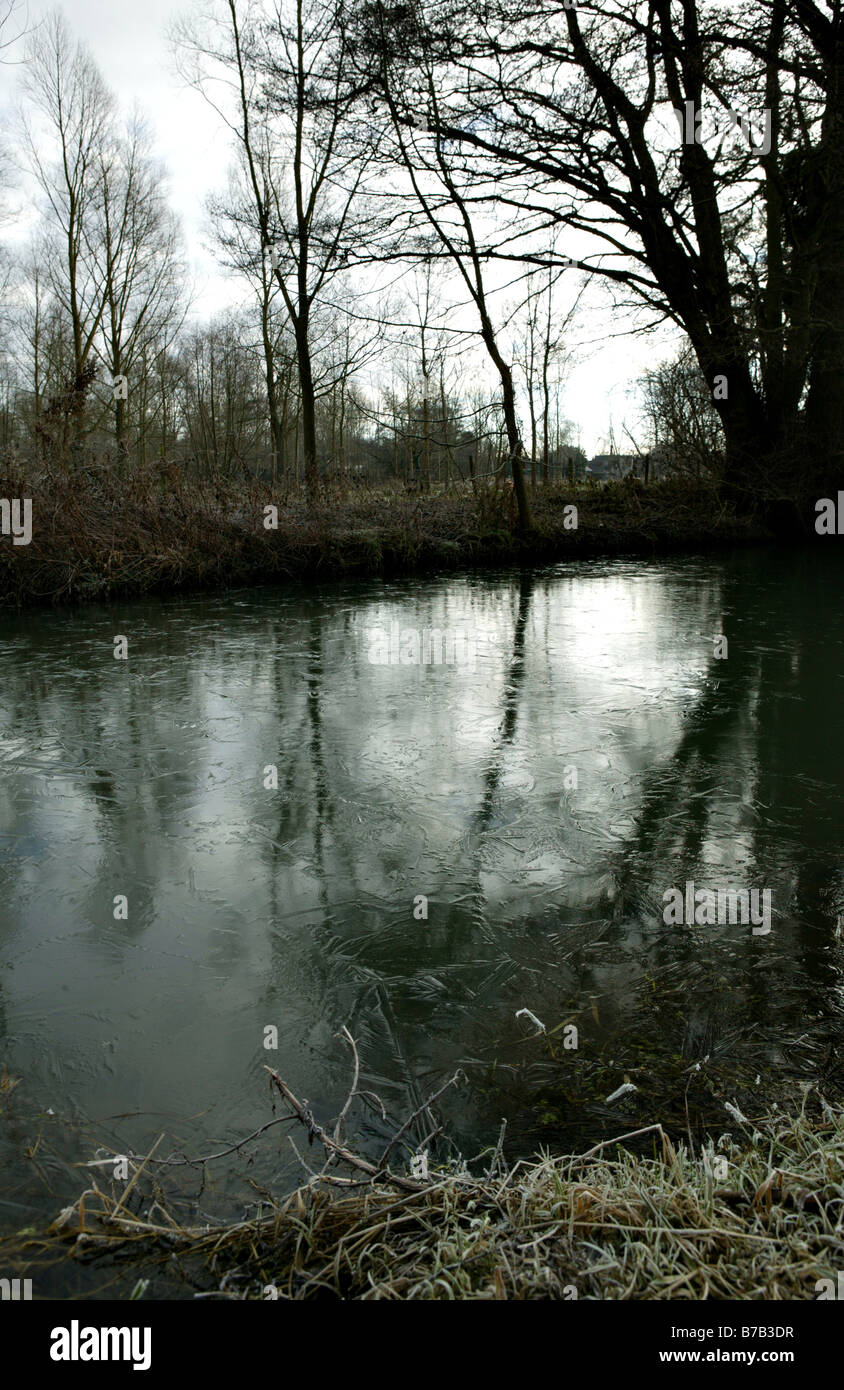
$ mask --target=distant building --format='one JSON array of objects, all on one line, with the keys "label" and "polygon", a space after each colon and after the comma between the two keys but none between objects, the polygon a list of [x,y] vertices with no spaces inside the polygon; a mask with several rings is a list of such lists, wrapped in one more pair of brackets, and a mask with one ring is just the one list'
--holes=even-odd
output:
[{"label": "distant building", "polygon": [[641,476],[643,471],[643,459],[638,455],[608,454],[601,454],[593,457],[586,466],[586,476],[598,481],[618,480],[626,476],[631,471]]}]

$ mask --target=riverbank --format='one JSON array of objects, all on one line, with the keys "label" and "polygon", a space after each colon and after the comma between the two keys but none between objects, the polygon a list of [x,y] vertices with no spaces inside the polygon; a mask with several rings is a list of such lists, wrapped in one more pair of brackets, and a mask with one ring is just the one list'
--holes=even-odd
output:
[{"label": "riverbank", "polygon": [[[364,1163],[348,1148],[322,1144],[332,1164],[282,1202],[265,1201],[254,1217],[227,1225],[191,1225],[167,1205],[167,1178],[158,1155],[131,1161],[131,1179],[114,1187],[101,1177],[41,1235],[29,1230],[2,1242],[5,1264],[18,1278],[37,1277],[46,1264],[70,1258],[113,1274],[119,1267],[134,1296],[235,1299],[452,1300],[784,1300],[835,1298],[844,1249],[844,1112],[809,1094],[791,1116],[775,1112],[751,1121],[729,1106],[716,1145],[705,1155],[672,1141],[659,1123],[599,1144],[579,1156],[547,1157],[505,1168],[498,1149],[481,1178],[459,1165],[433,1172],[426,1183],[382,1172],[367,1179]],[[314,1168],[324,1133],[305,1110],[318,1145],[307,1153]],[[338,1164],[352,1173],[353,1191],[339,1187]]]},{"label": "riverbank", "polygon": [[121,478],[106,469],[45,477],[36,483],[10,476],[0,479],[0,497],[32,499],[32,537],[26,544],[15,544],[13,535],[0,536],[0,606],[14,608],[157,593],[189,592],[278,581],[388,576],[515,563],[546,563],[576,557],[701,551],[771,539],[761,522],[743,515],[708,486],[677,482],[582,485],[539,490],[532,499],[534,530],[528,538],[517,534],[512,493],[507,485],[417,496],[393,489],[325,494],[318,508],[254,480],[201,482],[170,466],[158,466]]}]

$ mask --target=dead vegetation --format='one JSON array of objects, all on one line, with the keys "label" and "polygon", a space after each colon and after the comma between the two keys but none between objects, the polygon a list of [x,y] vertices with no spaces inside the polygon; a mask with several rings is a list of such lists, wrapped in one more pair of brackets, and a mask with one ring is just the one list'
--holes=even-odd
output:
[{"label": "dead vegetation", "polygon": [[[0,482],[0,497],[32,498],[33,534],[29,545],[15,545],[9,536],[0,537],[0,605],[68,602],[299,579],[327,579],[346,575],[373,576],[481,565],[550,561],[579,556],[705,548],[761,538],[759,525],[742,519],[707,486],[680,482],[554,487],[538,491],[532,502],[535,527],[529,538],[517,535],[512,487],[504,481],[408,496],[403,487],[386,485],[364,489],[337,484],[323,488],[316,508],[299,495],[248,476],[204,479],[165,461],[132,470],[116,469],[110,461],[91,459],[77,467],[37,471],[9,461]],[[566,525],[565,506],[572,502],[579,508],[577,529]],[[267,528],[267,506],[277,507],[277,529]]]},{"label": "dead vegetation", "polygon": [[344,1029],[354,1060],[354,1077],[344,1109],[332,1129],[323,1126],[270,1067],[270,1085],[283,1111],[240,1143],[196,1163],[199,1167],[244,1148],[276,1125],[290,1123],[302,1128],[310,1143],[301,1157],[309,1179],[283,1200],[266,1200],[255,1216],[237,1222],[199,1225],[175,1214],[166,1189],[175,1159],[159,1156],[160,1140],[146,1157],[130,1159],[130,1179],[118,1187],[97,1179],[41,1234],[26,1231],[3,1242],[4,1264],[23,1278],[61,1259],[129,1267],[141,1297],[149,1279],[166,1275],[170,1296],[237,1299],[458,1300],[543,1299],[815,1299],[820,1279],[834,1279],[844,1260],[844,1112],[807,1087],[800,1108],[789,1116],[776,1110],[751,1123],[733,1106],[725,1109],[725,1133],[712,1137],[704,1154],[674,1143],[659,1122],[605,1141],[579,1155],[542,1157],[510,1166],[504,1162],[504,1131],[476,1173],[463,1160],[432,1167],[426,1180],[411,1161],[431,1144],[439,1129],[430,1107],[460,1076],[455,1076],[397,1130],[377,1162],[352,1149],[343,1133],[353,1101],[374,1099],[360,1089],[357,1049]]}]

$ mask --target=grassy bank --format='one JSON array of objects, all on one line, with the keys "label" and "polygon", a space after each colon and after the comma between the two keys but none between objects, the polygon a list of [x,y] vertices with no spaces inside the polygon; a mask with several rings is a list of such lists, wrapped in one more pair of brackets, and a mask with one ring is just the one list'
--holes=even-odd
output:
[{"label": "grassy bank", "polygon": [[[761,524],[743,516],[708,487],[676,482],[559,488],[538,492],[533,500],[534,530],[528,538],[517,535],[511,488],[502,485],[415,497],[397,489],[323,493],[318,507],[252,480],[202,482],[171,466],[160,465],[123,477],[95,466],[72,476],[59,472],[35,480],[8,475],[0,479],[1,498],[32,498],[33,531],[29,544],[14,545],[11,536],[0,537],[0,605],[8,607],[215,588],[292,579],[393,575],[471,566],[554,561],[570,557],[620,553],[641,554],[714,548],[767,538]],[[278,508],[277,529],[265,528],[266,506]],[[577,529],[566,506],[577,505]]]},{"label": "grassy bank", "polygon": [[145,1159],[132,1159],[128,1183],[99,1176],[43,1235],[30,1229],[0,1242],[5,1269],[41,1284],[44,1268],[68,1260],[94,1267],[97,1279],[89,1296],[112,1297],[119,1277],[126,1296],[204,1297],[233,1299],[456,1300],[607,1299],[611,1300],[816,1299],[844,1263],[844,1114],[808,1088],[799,1109],[748,1120],[732,1105],[725,1108],[724,1127],[705,1155],[670,1137],[658,1123],[604,1142],[584,1153],[505,1165],[501,1145],[484,1156],[481,1175],[460,1161],[431,1171],[427,1183],[409,1177],[405,1157],[394,1155],[393,1168],[367,1163],[334,1131],[324,1130],[274,1073],[285,1113],[255,1134],[286,1121],[303,1124],[314,1144],[303,1149],[312,1174],[304,1185],[280,1202],[263,1193],[253,1216],[230,1224],[196,1224],[175,1187],[175,1174],[158,1145]]}]

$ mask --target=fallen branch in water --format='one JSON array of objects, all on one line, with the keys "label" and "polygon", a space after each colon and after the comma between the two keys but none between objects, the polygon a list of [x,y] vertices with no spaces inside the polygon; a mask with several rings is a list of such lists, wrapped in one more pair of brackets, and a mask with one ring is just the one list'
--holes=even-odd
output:
[{"label": "fallen branch in water", "polygon": [[[459,1070],[406,1120],[390,1141],[377,1164],[371,1163],[338,1142],[340,1125],[357,1090],[359,1067],[356,1045],[345,1027],[343,1032],[353,1049],[355,1064],[353,1084],[336,1125],[333,1138],[316,1121],[311,1110],[294,1096],[291,1090],[274,1069],[265,1067],[275,1087],[308,1132],[309,1144],[316,1138],[323,1146],[330,1160],[341,1161],[354,1170],[364,1173],[374,1182],[387,1183],[407,1192],[422,1192],[430,1184],[393,1173],[385,1164],[389,1154],[417,1118],[435,1102],[449,1087],[458,1083],[464,1074]],[[329,1182],[338,1181],[324,1169],[318,1176]],[[346,1180],[339,1180],[344,1186]]]},{"label": "fallen branch in water", "polygon": [[[150,1172],[161,1161],[149,1154],[122,1195],[89,1187],[43,1236],[24,1231],[2,1243],[5,1261],[24,1278],[57,1261],[63,1250],[83,1260],[117,1254],[112,1267],[129,1280],[164,1269],[164,1279],[153,1293],[170,1298],[176,1272],[189,1283],[185,1296],[226,1298],[459,1299],[815,1299],[826,1285],[833,1287],[844,1243],[844,1113],[821,1097],[804,1096],[798,1112],[754,1118],[752,1134],[735,1130],[718,1141],[729,1178],[722,1185],[681,1140],[676,1148],[659,1122],[601,1141],[582,1155],[549,1156],[504,1167],[503,1128],[485,1176],[476,1177],[461,1160],[434,1167],[430,1182],[407,1178],[361,1156],[338,1136],[358,1089],[360,1069],[356,1046],[344,1029],[354,1060],[353,1084],[331,1135],[277,1073],[267,1067],[273,1092],[326,1154],[326,1166],[343,1163],[352,1176],[312,1172],[308,1181],[278,1201],[264,1195],[257,1215],[231,1223],[188,1225],[174,1218],[174,1193],[164,1196]],[[397,1130],[391,1148],[443,1090],[460,1079],[457,1073]],[[132,1215],[126,1205],[130,1194],[141,1208]]]}]

